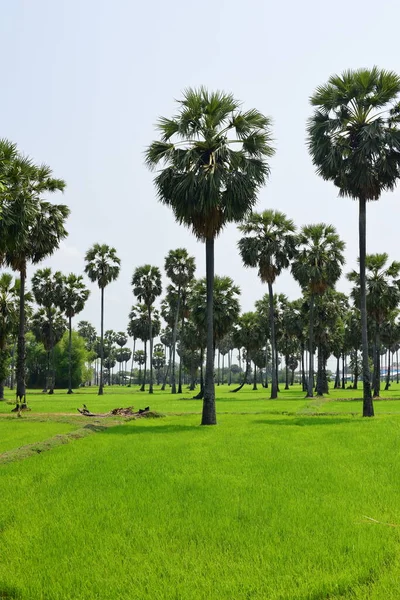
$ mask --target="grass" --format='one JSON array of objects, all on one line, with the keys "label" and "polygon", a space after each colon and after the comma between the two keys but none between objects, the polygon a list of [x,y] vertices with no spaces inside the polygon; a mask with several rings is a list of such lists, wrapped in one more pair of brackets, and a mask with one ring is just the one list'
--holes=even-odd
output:
[{"label": "grass", "polygon": [[278,401],[267,400],[265,390],[230,393],[226,386],[217,388],[218,427],[199,428],[200,401],[188,400],[158,391],[153,396],[119,388],[99,398],[92,390],[82,390],[71,397],[61,392],[51,397],[30,393],[32,412],[19,419],[8,415],[11,406],[1,403],[0,434],[6,443],[0,451],[8,450],[13,439],[20,445],[60,433],[51,426],[64,427],[73,432],[88,420],[70,415],[84,402],[95,412],[133,404],[136,408],[147,405],[166,414],[164,419],[118,422],[91,435],[19,461],[0,465],[1,512],[0,517],[0,597],[33,600],[132,600],[321,600],[325,599],[396,600],[400,597],[400,464],[399,460],[400,404],[400,388],[395,385],[385,399],[375,403],[376,419],[361,419],[361,402],[351,390],[331,392],[329,399],[305,399],[300,389],[282,393]]}]

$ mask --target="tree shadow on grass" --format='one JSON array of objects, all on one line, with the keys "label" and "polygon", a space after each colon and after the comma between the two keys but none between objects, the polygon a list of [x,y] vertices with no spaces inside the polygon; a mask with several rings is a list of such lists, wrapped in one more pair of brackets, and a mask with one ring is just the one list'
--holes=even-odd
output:
[{"label": "tree shadow on grass", "polygon": [[279,419],[258,419],[253,421],[253,424],[266,425],[292,426],[297,427],[305,427],[319,425],[335,425],[347,423],[355,423],[355,417],[339,417],[319,416],[315,415],[315,416],[295,418]]},{"label": "tree shadow on grass", "polygon": [[126,424],[108,428],[101,433],[107,435],[113,434],[128,435],[153,434],[177,433],[192,432],[195,430],[203,430],[207,428],[201,427],[199,424],[189,425],[169,424],[156,426],[152,425],[148,426],[130,425]]}]

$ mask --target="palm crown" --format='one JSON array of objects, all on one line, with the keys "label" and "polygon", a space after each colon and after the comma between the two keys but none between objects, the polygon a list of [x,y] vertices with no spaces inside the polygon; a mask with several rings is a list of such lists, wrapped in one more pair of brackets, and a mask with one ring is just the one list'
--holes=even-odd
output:
[{"label": "palm crown", "polygon": [[340,239],[333,226],[320,223],[320,224],[304,226],[301,231],[298,237],[298,244],[299,248],[297,256],[292,265],[292,273],[295,278],[303,288],[308,288],[312,294],[319,294],[324,292],[326,288],[334,286],[341,274],[343,265],[345,260],[343,254],[345,247],[345,243]]},{"label": "palm crown", "polygon": [[97,283],[100,289],[104,289],[110,282],[115,280],[118,277],[120,269],[120,260],[116,254],[116,249],[105,244],[100,245],[96,243],[87,252],[85,258],[86,264],[85,271],[91,281]]},{"label": "palm crown", "polygon": [[273,283],[282,270],[288,267],[295,253],[296,247],[295,226],[293,221],[289,219],[281,212],[269,209],[261,213],[254,213],[249,216],[244,224],[239,226],[239,230],[246,235],[237,243],[245,266],[254,267],[258,266],[260,279],[264,282]]},{"label": "palm crown", "polygon": [[308,144],[317,171],[324,179],[332,181],[339,188],[339,195],[368,200],[377,200],[383,191],[393,189],[400,174],[400,131],[397,126],[400,119],[400,106],[398,96],[400,92],[400,77],[395,73],[374,67],[370,70],[364,69],[345,71],[341,76],[335,75],[331,77],[326,85],[319,86],[311,98],[311,104],[317,108],[308,123]]},{"label": "palm crown", "polygon": [[157,128],[161,135],[161,139],[152,143],[146,153],[146,163],[151,169],[162,163],[166,166],[155,176],[155,183],[160,201],[173,209],[177,221],[191,228],[199,239],[210,239],[215,237],[227,222],[242,220],[255,204],[258,189],[264,184],[269,174],[269,167],[265,159],[273,155],[270,132],[270,120],[256,110],[240,111],[240,104],[232,95],[221,92],[209,92],[203,87],[197,90],[188,88],[185,92],[183,100],[179,102],[179,113],[171,119],[162,118],[158,121]]}]

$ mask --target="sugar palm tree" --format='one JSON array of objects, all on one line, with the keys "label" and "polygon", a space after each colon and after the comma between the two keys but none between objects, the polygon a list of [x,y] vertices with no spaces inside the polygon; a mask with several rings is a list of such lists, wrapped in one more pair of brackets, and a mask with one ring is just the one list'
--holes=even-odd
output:
[{"label": "sugar palm tree", "polygon": [[53,394],[55,385],[55,375],[54,352],[55,344],[53,341],[53,336],[52,317],[54,309],[59,307],[59,294],[57,294],[57,282],[62,276],[60,272],[53,273],[50,267],[42,269],[38,269],[34,274],[31,282],[33,295],[37,304],[45,309],[49,326],[50,363],[49,378],[49,394]]},{"label": "sugar palm tree", "polygon": [[122,352],[123,345],[124,347],[128,341],[128,337],[125,332],[117,332],[115,336],[115,342],[120,348],[121,352],[117,352],[116,357],[119,364],[119,385],[121,385],[121,373],[122,363],[125,362],[125,357],[126,353]]},{"label": "sugar palm tree", "polygon": [[47,388],[50,386],[52,378],[51,374],[52,370],[50,366],[50,354],[55,347],[62,338],[67,328],[67,323],[62,313],[58,308],[52,307],[49,312],[46,308],[40,308],[29,318],[30,329],[34,335],[37,341],[42,343],[47,354],[46,377],[44,383],[43,392],[47,392]]},{"label": "sugar palm tree", "polygon": [[[391,313],[399,306],[400,300],[400,262],[394,261],[388,265],[388,257],[387,253],[366,255],[365,266],[366,264],[366,300],[367,314],[372,320],[375,332],[374,349],[374,388],[373,393],[374,397],[379,397],[380,393],[380,361],[381,339],[381,329]],[[359,304],[360,300],[360,277],[358,272],[352,271],[346,277],[355,284],[352,291],[352,296],[355,303]]]},{"label": "sugar palm tree", "polygon": [[313,330],[315,298],[323,293],[329,288],[334,286],[341,274],[345,259],[343,254],[345,246],[344,242],[340,239],[333,226],[322,223],[314,225],[308,225],[303,227],[298,237],[298,252],[291,266],[293,276],[303,289],[308,291],[310,295],[309,322],[309,372],[307,392],[307,397],[313,397],[314,348]]},{"label": "sugar palm tree", "polygon": [[101,293],[101,324],[100,347],[100,378],[98,395],[103,395],[103,371],[104,349],[104,293],[105,287],[118,278],[120,270],[120,260],[116,254],[116,249],[105,244],[100,245],[96,243],[87,252],[85,258],[86,263],[85,268],[85,272],[91,281],[97,283]]},{"label": "sugar palm tree", "polygon": [[176,289],[177,300],[176,310],[173,327],[171,377],[171,393],[176,394],[175,362],[176,342],[177,337],[178,323],[180,313],[182,294],[186,291],[187,287],[194,278],[195,268],[195,261],[194,257],[190,256],[185,248],[180,248],[170,251],[166,257],[164,266],[166,274],[171,280]]},{"label": "sugar palm tree", "polygon": [[151,265],[143,265],[135,270],[132,279],[133,293],[138,298],[139,302],[143,302],[146,307],[148,312],[150,356],[150,374],[149,393],[153,394],[153,365],[152,361],[153,351],[153,342],[152,319],[153,306],[156,299],[162,292],[161,273],[159,268]]},{"label": "sugar palm tree", "polygon": [[261,281],[268,284],[269,304],[270,339],[272,350],[272,368],[271,399],[277,398],[277,381],[275,363],[276,344],[274,322],[274,303],[273,284],[284,268],[288,268],[296,250],[295,224],[282,212],[269,209],[259,213],[252,213],[239,228],[244,237],[239,240],[238,245],[243,262],[246,267],[258,267],[258,273]]},{"label": "sugar palm tree", "polygon": [[57,304],[64,313],[68,320],[69,337],[68,350],[69,376],[68,394],[72,394],[72,342],[72,318],[83,310],[90,293],[84,283],[81,275],[76,275],[71,273],[67,276],[59,275],[55,278],[57,282],[56,287]]},{"label": "sugar palm tree", "polygon": [[160,202],[171,207],[178,222],[189,227],[197,238],[205,242],[206,253],[207,307],[207,352],[205,386],[202,420],[203,426],[216,424],[214,375],[213,302],[214,264],[214,240],[228,222],[241,222],[250,212],[257,200],[257,193],[267,180],[269,173],[268,159],[273,153],[270,134],[270,120],[256,110],[240,111],[240,104],[232,95],[221,92],[209,92],[205,88],[185,90],[177,115],[170,119],[164,118],[160,119],[157,126],[161,139],[152,143],[146,152],[146,163],[151,168],[156,168],[160,163],[164,166],[154,179]]},{"label": "sugar palm tree", "polygon": [[18,272],[20,281],[19,320],[16,373],[17,377],[16,399],[18,408],[26,408],[25,365],[25,285],[28,263],[37,264],[50,255],[59,247],[60,241],[66,237],[65,222],[69,214],[69,208],[64,205],[54,205],[42,199],[43,194],[52,193],[65,188],[65,181],[53,178],[51,169],[45,165],[37,166],[29,159],[20,155],[15,145],[6,140],[0,140],[0,155],[1,205],[2,217],[0,221],[0,266],[5,265]]},{"label": "sugar palm tree", "polygon": [[308,123],[308,139],[309,149],[318,174],[339,188],[339,195],[350,197],[359,201],[359,251],[360,297],[363,367],[363,416],[374,416],[371,391],[368,350],[367,316],[365,270],[366,244],[366,205],[368,201],[378,200],[384,191],[393,190],[400,176],[400,131],[398,125],[400,118],[400,77],[395,73],[374,67],[371,69],[347,70],[341,76],[335,75],[331,76],[326,84],[318,87],[311,98],[311,104],[316,108]]}]

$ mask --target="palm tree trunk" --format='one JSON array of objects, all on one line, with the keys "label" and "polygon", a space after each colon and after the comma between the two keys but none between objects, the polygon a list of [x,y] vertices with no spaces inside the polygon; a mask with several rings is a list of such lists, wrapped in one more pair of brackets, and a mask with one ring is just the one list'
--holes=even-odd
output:
[{"label": "palm tree trunk", "polygon": [[313,379],[314,365],[313,342],[313,336],[314,316],[314,312],[315,296],[312,292],[310,302],[310,310],[309,333],[309,364],[308,385],[306,398],[313,398]]},{"label": "palm tree trunk", "polygon": [[152,326],[151,311],[151,307],[150,305],[148,310],[149,324],[149,339],[150,353],[149,351],[150,359],[150,375],[149,390],[149,394],[153,394],[153,347]]},{"label": "palm tree trunk", "polygon": [[223,386],[224,382],[224,366],[225,358],[225,354],[223,354],[222,357],[222,370],[221,383]]},{"label": "palm tree trunk", "polygon": [[369,359],[367,320],[366,291],[366,274],[365,270],[366,248],[366,199],[361,197],[359,199],[359,253],[360,275],[360,295],[361,303],[360,307],[361,315],[362,343],[363,384],[363,417],[374,417],[374,411],[371,390],[370,378]]},{"label": "palm tree trunk", "polygon": [[55,349],[53,329],[53,322],[52,320],[51,307],[48,312],[49,329],[50,351],[50,366],[51,370],[50,377],[50,388],[48,392],[49,396],[54,394],[55,380]]},{"label": "palm tree trunk", "polygon": [[358,378],[359,374],[358,367],[358,351],[359,350],[355,349],[355,361],[354,374],[354,378],[353,389],[356,390],[358,389]]},{"label": "palm tree trunk", "polygon": [[207,344],[206,367],[204,389],[204,395],[201,425],[213,425],[217,424],[216,417],[214,374],[214,338],[213,315],[213,297],[214,275],[214,238],[207,238],[205,243],[206,245],[206,275],[207,297]]},{"label": "palm tree trunk", "polygon": [[183,344],[184,330],[184,314],[182,314],[181,327],[181,339],[180,343],[181,353],[179,365],[178,380],[178,393],[181,394],[182,392],[182,368],[183,366],[182,361],[182,357],[184,348]]},{"label": "palm tree trunk", "polygon": [[341,388],[344,389],[345,389],[345,353],[343,350],[342,355],[342,383]]},{"label": "palm tree trunk", "polygon": [[72,394],[73,393],[72,388],[72,319],[70,315],[69,318],[69,334],[68,355],[68,368],[69,372],[68,377],[69,381],[68,394]]},{"label": "palm tree trunk", "polygon": [[163,383],[161,387],[161,391],[164,391],[166,386],[166,381],[167,383],[169,373],[171,366],[172,358],[171,360],[172,355],[172,351],[170,346],[169,348],[169,359],[168,363],[164,376]]},{"label": "palm tree trunk", "polygon": [[16,377],[17,381],[16,394],[16,405],[18,409],[18,416],[20,416],[20,410],[26,407],[25,367],[25,290],[26,268],[26,264],[24,264],[20,271],[20,286],[19,309],[19,324],[17,346]]},{"label": "palm tree trunk", "polygon": [[335,378],[334,389],[336,389],[340,387],[340,356],[339,354],[336,358],[337,362],[336,367],[336,374]]},{"label": "palm tree trunk", "polygon": [[289,358],[288,356],[285,356],[285,390],[289,390],[289,368],[288,364]]},{"label": "palm tree trunk", "polygon": [[104,351],[104,288],[101,288],[101,324],[100,347],[100,367],[99,382],[99,386],[98,395],[103,395],[103,373]]},{"label": "palm tree trunk", "polygon": [[257,368],[255,363],[253,363],[254,365],[254,369],[253,386],[253,390],[257,390]]},{"label": "palm tree trunk", "polygon": [[397,366],[396,369],[396,382],[398,385],[399,381],[399,371],[398,354],[398,349],[396,349],[396,362]]},{"label": "palm tree trunk", "polygon": [[373,395],[374,398],[379,398],[380,394],[380,381],[381,377],[380,372],[381,347],[380,336],[380,327],[379,323],[376,323],[376,339],[375,343],[376,347],[376,358],[375,375]]},{"label": "palm tree trunk", "polygon": [[229,371],[228,386],[230,386],[232,382],[232,374],[231,370],[232,362],[232,356],[233,350],[229,350],[231,351],[228,351],[228,365]]},{"label": "palm tree trunk", "polygon": [[172,341],[172,360],[171,379],[170,384],[171,382],[171,394],[177,394],[176,383],[175,369],[176,351],[176,345],[178,325],[179,315],[180,310],[181,290],[180,284],[178,287],[178,293],[176,314],[175,316],[173,332]]},{"label": "palm tree trunk", "polygon": [[240,385],[236,388],[232,390],[230,390],[230,392],[235,393],[241,390],[243,387],[247,382],[248,377],[250,370],[250,361],[246,361],[246,365],[245,372],[243,379]]},{"label": "palm tree trunk", "polygon": [[218,359],[217,376],[217,386],[220,386],[220,351],[218,348]]},{"label": "palm tree trunk", "polygon": [[304,344],[302,344],[301,355],[301,374],[302,390],[303,392],[306,391],[306,382],[305,369]]},{"label": "palm tree trunk", "polygon": [[9,389],[12,390],[14,389],[14,380],[15,362],[17,339],[15,338],[14,337],[13,346],[11,357],[11,368],[10,385]]},{"label": "palm tree trunk", "polygon": [[272,363],[271,386],[271,390],[270,399],[276,399],[278,396],[277,371],[276,358],[276,347],[275,330],[274,307],[273,287],[271,282],[268,282],[269,304],[270,333],[271,351]]},{"label": "palm tree trunk", "polygon": [[144,374],[140,391],[145,391],[146,380],[147,370],[147,341],[145,341],[144,344]]},{"label": "palm tree trunk", "polygon": [[317,396],[323,396],[324,391],[323,390],[323,351],[322,353],[320,346],[318,349],[318,355],[317,362],[318,360],[317,375],[317,381],[316,392]]},{"label": "palm tree trunk", "polygon": [[133,378],[133,370],[134,358],[135,350],[136,338],[133,338],[133,346],[131,363],[131,367],[129,381],[128,387],[132,386],[131,385],[131,381]]},{"label": "palm tree trunk", "polygon": [[390,386],[391,367],[390,355],[390,351],[389,350],[388,363],[387,374],[385,390],[388,390]]}]

